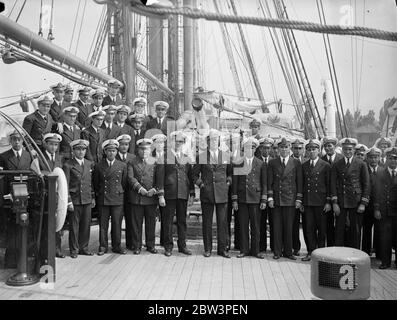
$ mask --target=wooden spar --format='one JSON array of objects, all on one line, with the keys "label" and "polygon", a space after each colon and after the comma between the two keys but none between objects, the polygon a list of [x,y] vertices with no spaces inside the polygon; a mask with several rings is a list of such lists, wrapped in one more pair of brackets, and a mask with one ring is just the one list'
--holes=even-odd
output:
[{"label": "wooden spar", "polygon": [[[192,108],[191,104],[193,97],[193,62],[194,58],[193,51],[193,22],[191,18],[184,16],[183,20],[183,24],[184,62],[184,89],[183,87],[184,95],[184,110],[188,110]],[[193,4],[192,0],[183,0],[184,7],[192,8]]]},{"label": "wooden spar", "polygon": [[122,14],[121,12],[123,26],[122,33],[123,44],[122,48],[124,73],[125,85],[125,97],[127,105],[132,106],[133,99],[135,98],[136,88],[136,58],[135,60],[136,52],[136,43],[135,30],[133,30],[132,19],[132,14],[129,8],[129,3],[125,1],[122,4]]},{"label": "wooden spar", "polygon": [[[149,71],[161,81],[163,81],[163,23],[162,19],[148,18],[148,35],[147,39],[148,61],[148,65]],[[148,85],[148,107],[153,115],[154,110],[153,103],[156,101],[163,99],[163,95],[159,88],[152,88]]]}]

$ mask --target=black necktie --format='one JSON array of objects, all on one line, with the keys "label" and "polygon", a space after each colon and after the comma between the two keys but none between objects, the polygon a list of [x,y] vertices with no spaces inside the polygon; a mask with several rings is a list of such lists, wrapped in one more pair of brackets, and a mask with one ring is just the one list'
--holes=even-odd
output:
[{"label": "black necktie", "polygon": [[315,161],[311,160],[311,168],[314,168],[314,162]]},{"label": "black necktie", "polygon": [[328,160],[329,164],[332,164],[332,157],[330,156],[329,155]]},{"label": "black necktie", "polygon": [[16,157],[19,164],[20,159],[20,155],[18,151]]},{"label": "black necktie", "polygon": [[285,158],[283,158],[282,165],[284,169],[286,165],[285,162]]}]

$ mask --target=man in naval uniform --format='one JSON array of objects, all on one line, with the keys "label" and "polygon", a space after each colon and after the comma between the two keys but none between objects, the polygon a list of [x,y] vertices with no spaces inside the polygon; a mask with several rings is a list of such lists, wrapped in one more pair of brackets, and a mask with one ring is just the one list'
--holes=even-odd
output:
[{"label": "man in naval uniform", "polygon": [[81,133],[81,129],[76,125],[77,117],[79,111],[77,107],[71,106],[67,106],[62,111],[62,117],[63,121],[62,126],[62,134],[57,129],[57,133],[61,134],[62,140],[60,143],[59,149],[59,153],[61,157],[62,163],[64,163],[72,158],[73,151],[69,144],[73,141],[80,139]]},{"label": "man in naval uniform", "polygon": [[321,145],[320,141],[316,139],[310,139],[305,147],[308,154],[309,158],[302,166],[303,174],[303,199],[304,211],[301,215],[305,217],[303,220],[306,224],[305,231],[306,229],[307,247],[307,255],[301,261],[311,261],[311,253],[317,248],[321,248],[325,247],[326,235],[326,215],[331,209],[330,184],[330,179],[331,167],[329,163],[319,158],[319,153]]},{"label": "man in naval uniform", "polygon": [[126,105],[121,105],[117,107],[117,115],[115,120],[115,124],[120,128],[120,135],[125,135],[123,134],[129,135],[131,139],[130,142],[128,152],[132,154],[134,154],[136,140],[135,142],[135,134],[133,128],[128,124],[126,122],[130,113],[131,113],[131,108]]},{"label": "man in naval uniform", "polygon": [[122,104],[122,100],[119,92],[122,86],[123,86],[121,82],[115,79],[112,79],[108,81],[108,95],[104,97],[102,105],[104,106],[109,105],[113,105],[117,106]]},{"label": "man in naval uniform", "polygon": [[[341,154],[336,152],[336,146],[338,143],[338,139],[334,137],[324,137],[322,141],[323,147],[326,154],[322,158],[322,160],[327,161],[330,165],[332,169],[334,163],[343,158]],[[331,212],[326,213],[327,219],[326,243],[327,246],[334,246],[335,240],[335,218],[333,210],[329,211]]]},{"label": "man in naval uniform", "polygon": [[36,144],[41,148],[43,143],[43,138],[45,134],[51,132],[52,128],[55,123],[52,117],[49,113],[51,106],[53,102],[53,98],[47,95],[44,95],[39,98],[37,102],[38,104],[38,109],[31,114],[25,117],[23,123],[23,127],[32,138]]},{"label": "man in naval uniform", "polygon": [[[266,252],[267,248],[267,225],[269,225],[270,241],[270,248],[273,252],[274,239],[272,221],[272,210],[268,206],[263,210],[261,210],[260,233],[260,252]],[[258,140],[259,142],[259,153],[258,158],[263,161],[266,166],[266,171],[270,160],[273,159],[270,154],[271,153],[271,149],[274,143],[274,139],[265,137]]]},{"label": "man in naval uniform", "polygon": [[186,135],[181,131],[175,131],[170,134],[171,143],[171,147],[164,162],[164,195],[166,203],[162,216],[163,242],[165,250],[165,254],[167,257],[171,256],[173,247],[173,237],[172,233],[174,216],[176,215],[177,228],[178,238],[177,243],[179,252],[187,255],[191,255],[191,251],[186,246],[186,239],[187,225],[186,220],[187,210],[187,206],[193,204],[194,197],[195,193],[192,174],[192,164],[190,163],[188,155],[184,154],[183,147],[186,141]]},{"label": "man in naval uniform", "polygon": [[117,140],[110,139],[103,142],[102,147],[106,156],[100,162],[95,165],[93,177],[93,181],[96,198],[96,204],[98,205],[99,219],[99,246],[98,255],[102,255],[108,252],[108,236],[109,220],[111,217],[111,234],[112,252],[126,255],[126,251],[121,245],[121,228],[123,215],[124,197],[127,181],[127,165],[123,162],[115,159],[118,151],[119,144]]},{"label": "man in naval uniform", "polygon": [[230,154],[219,150],[219,140],[220,134],[218,130],[210,128],[207,140],[208,149],[199,154],[193,167],[193,178],[194,182],[200,189],[200,197],[203,222],[202,222],[205,257],[210,257],[212,250],[212,226],[214,209],[216,209],[217,231],[217,238],[218,242],[217,251],[218,255],[228,258],[232,257],[227,251],[227,213],[226,213],[228,198],[228,189],[232,181],[232,168],[230,162]]},{"label": "man in naval uniform", "polygon": [[392,142],[390,138],[384,137],[382,137],[377,139],[374,145],[375,147],[379,148],[382,152],[380,159],[379,165],[383,168],[386,164],[387,157],[386,156],[385,150],[388,148],[392,147]]},{"label": "man in naval uniform", "polygon": [[241,258],[250,255],[262,259],[265,257],[260,253],[260,211],[266,209],[267,189],[267,169],[266,165],[254,155],[255,151],[259,145],[259,141],[252,137],[248,137],[243,142],[243,147],[244,157],[243,162],[239,165],[233,166],[232,193],[233,208],[238,212],[238,216],[240,227],[240,253],[236,257]]},{"label": "man in naval uniform", "polygon": [[81,135],[81,139],[89,141],[89,146],[86,153],[86,159],[98,163],[102,160],[103,157],[102,144],[104,140],[104,134],[103,129],[100,128],[102,124],[106,113],[100,110],[94,112],[89,115],[91,122],[90,126],[82,130]]},{"label": "man in naval uniform", "polygon": [[[393,237],[397,232],[397,147],[393,147],[385,150],[385,154],[387,159],[383,170],[380,170],[375,179],[375,195],[374,200],[375,218],[379,221],[380,235],[380,256],[381,262],[380,269],[385,269],[390,268],[392,256],[392,248],[396,243],[393,244]],[[397,266],[397,254],[395,250],[395,263]]]},{"label": "man in naval uniform", "polygon": [[275,143],[278,147],[278,151],[280,155],[276,158],[270,160],[267,173],[268,177],[268,206],[273,209],[274,254],[273,259],[279,259],[282,254],[289,259],[296,260],[296,258],[293,254],[292,249],[292,242],[293,236],[292,231],[295,214],[295,210],[302,208],[302,189],[303,185],[302,166],[299,160],[295,159],[290,156],[291,144],[291,140],[283,136]]},{"label": "man in naval uniform", "polygon": [[355,151],[354,156],[359,159],[363,161],[365,161],[366,154],[368,150],[368,147],[363,144],[357,144],[355,148]]},{"label": "man in naval uniform", "polygon": [[91,104],[89,103],[89,99],[91,91],[91,87],[85,87],[78,90],[79,97],[77,101],[72,104],[79,109],[78,119],[77,120],[81,128],[87,127],[89,124],[88,120],[89,116],[93,111]]},{"label": "man in naval uniform", "polygon": [[101,127],[103,129],[104,135],[104,140],[112,139],[116,139],[117,137],[121,135],[121,131],[120,127],[115,124],[114,121],[115,116],[117,107],[113,105],[107,105],[102,108],[102,109],[106,114],[103,123]]},{"label": "man in naval uniform", "polygon": [[[146,127],[147,130],[152,129],[157,129],[162,130],[163,134],[167,135],[167,128],[168,122],[173,121],[173,119],[167,116],[167,112],[169,107],[168,103],[164,101],[155,101],[154,104],[156,115],[156,117],[149,120]],[[174,128],[171,128],[170,131],[174,131]]]},{"label": "man in naval uniform", "polygon": [[62,83],[58,83],[56,84],[51,86],[52,92],[54,96],[54,100],[51,106],[51,108],[49,112],[55,122],[61,122],[62,111],[63,107],[63,100],[65,92],[65,87]]},{"label": "man in naval uniform", "polygon": [[92,184],[92,173],[94,165],[92,161],[85,159],[85,154],[89,144],[87,140],[78,139],[70,142],[70,147],[73,152],[73,158],[64,163],[63,168],[68,183],[69,195],[68,211],[69,231],[69,248],[71,258],[77,258],[78,254],[91,256],[94,254],[88,250],[89,244],[91,221],[91,208],[95,206],[95,196]]},{"label": "man in naval uniform", "polygon": [[[357,144],[357,140],[353,138],[345,138],[340,141],[344,158],[335,163],[331,170],[331,195],[333,206],[333,210],[336,216],[335,235],[335,246],[348,246],[359,249],[360,248],[361,230],[364,212],[369,202],[370,188],[370,182],[368,170],[366,164],[361,160],[354,157],[354,149]],[[347,237],[344,236],[347,228]]]}]

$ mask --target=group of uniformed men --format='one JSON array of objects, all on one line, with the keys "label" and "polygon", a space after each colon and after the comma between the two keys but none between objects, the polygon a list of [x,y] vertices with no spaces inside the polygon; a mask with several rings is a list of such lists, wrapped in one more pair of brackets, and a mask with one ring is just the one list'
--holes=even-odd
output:
[{"label": "group of uniformed men", "polygon": [[[179,252],[190,256],[191,252],[186,246],[187,208],[193,201],[199,188],[202,216],[202,227],[205,257],[211,256],[213,212],[216,211],[217,233],[217,254],[230,259],[231,237],[231,220],[234,213],[234,248],[240,251],[238,258],[250,255],[263,259],[267,248],[267,222],[269,222],[270,244],[274,260],[283,256],[296,261],[301,246],[299,232],[301,218],[307,255],[301,259],[308,262],[314,249],[326,246],[348,246],[364,250],[370,255],[373,248],[381,262],[380,268],[390,268],[392,249],[397,239],[397,150],[387,138],[378,139],[374,147],[369,149],[352,138],[337,139],[326,136],[323,140],[281,137],[275,140],[259,135],[260,122],[254,120],[250,123],[251,135],[226,134],[212,128],[201,136],[206,143],[199,146],[193,158],[186,147],[190,136],[180,129],[167,133],[167,123],[174,120],[167,116],[168,103],[160,100],[154,103],[156,118],[145,114],[146,101],[143,97],[134,100],[134,111],[120,102],[117,95],[120,83],[110,80],[108,95],[100,90],[80,89],[78,102],[65,101],[65,92],[71,89],[58,84],[52,87],[55,98],[44,96],[38,100],[38,110],[26,117],[23,126],[42,149],[51,169],[62,166],[67,179],[69,190],[68,218],[70,256],[75,259],[78,255],[92,255],[88,248],[90,235],[91,209],[96,206],[99,214],[99,256],[108,252],[108,226],[111,217],[111,243],[113,252],[123,254],[128,251],[121,244],[121,224],[124,216],[126,232],[126,248],[139,255],[142,247],[142,226],[145,219],[145,239],[147,251],[157,253],[155,246],[156,211],[159,207],[161,219],[161,243],[167,256],[171,256],[173,247],[173,221],[176,214]],[[6,169],[28,169],[30,164],[29,156],[22,146],[20,134],[14,133],[10,137],[12,149],[0,155],[0,166]],[[61,258],[65,257],[61,250],[61,235],[57,234],[56,255]],[[337,145],[341,147],[341,153],[336,152]],[[87,102],[91,93],[92,103]]]}]

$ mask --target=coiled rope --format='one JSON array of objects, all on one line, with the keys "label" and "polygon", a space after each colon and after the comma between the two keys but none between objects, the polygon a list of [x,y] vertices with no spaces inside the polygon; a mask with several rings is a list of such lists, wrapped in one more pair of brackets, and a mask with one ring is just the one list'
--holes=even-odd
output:
[{"label": "coiled rope", "polygon": [[393,41],[397,41],[397,32],[386,31],[372,28],[354,26],[332,25],[323,25],[309,22],[292,20],[285,20],[260,17],[240,16],[221,14],[186,7],[178,8],[159,7],[145,6],[140,3],[131,0],[131,9],[136,13],[147,16],[172,15],[180,15],[195,19],[200,19],[202,18],[211,21],[216,21],[230,23],[238,23],[277,28],[286,29],[290,29],[320,33],[343,35],[353,35],[382,40]]}]

